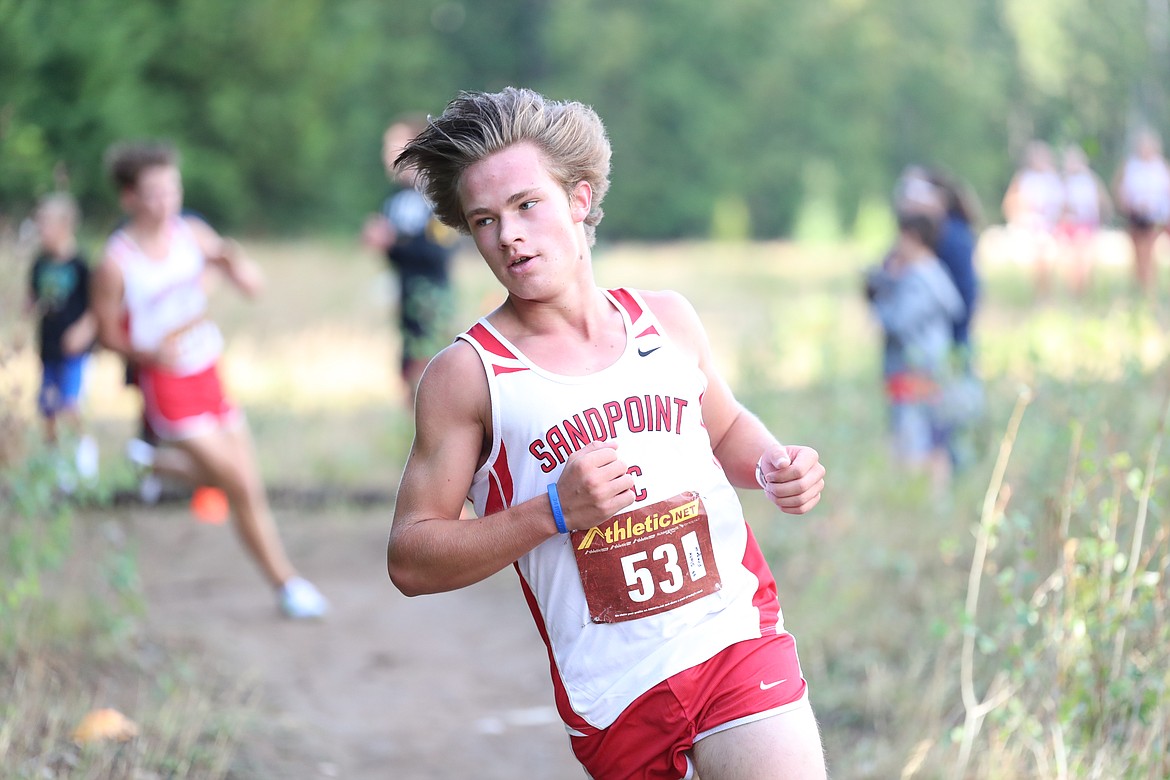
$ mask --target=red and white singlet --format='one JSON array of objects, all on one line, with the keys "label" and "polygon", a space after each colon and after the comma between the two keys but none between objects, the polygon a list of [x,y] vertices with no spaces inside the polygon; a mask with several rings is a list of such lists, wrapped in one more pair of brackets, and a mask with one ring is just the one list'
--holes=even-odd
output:
[{"label": "red and white singlet", "polygon": [[484,365],[490,390],[493,442],[487,461],[474,475],[470,496],[480,517],[544,494],[559,477],[568,456],[593,440],[614,441],[635,482],[636,502],[600,526],[548,539],[515,563],[526,599],[549,652],[557,708],[571,734],[608,727],[635,698],[664,679],[707,660],[734,643],[784,630],[773,578],[744,518],[738,498],[713,454],[700,405],[707,384],[695,357],[672,343],[637,291],[616,288],[605,293],[626,322],[626,348],[615,364],[588,376],[560,376],[536,366],[484,319],[459,337],[475,347]]},{"label": "red and white singlet", "polygon": [[1018,193],[1023,212],[1020,217],[1024,227],[1037,230],[1049,231],[1058,224],[1064,204],[1064,188],[1062,180],[1055,171],[1026,169],[1018,174]]},{"label": "red and white singlet", "polygon": [[1096,229],[1100,222],[1100,195],[1097,179],[1087,170],[1064,176],[1064,220],[1075,225]]},{"label": "red and white singlet", "polygon": [[170,233],[169,252],[162,260],[147,256],[129,234],[120,228],[108,240],[105,252],[122,269],[128,332],[132,348],[145,352],[156,352],[168,338],[177,344],[176,360],[167,373],[177,376],[187,376],[203,371],[216,362],[223,349],[223,337],[215,324],[206,319],[207,299],[203,283],[205,257],[190,228],[183,219],[176,217],[168,227]]}]

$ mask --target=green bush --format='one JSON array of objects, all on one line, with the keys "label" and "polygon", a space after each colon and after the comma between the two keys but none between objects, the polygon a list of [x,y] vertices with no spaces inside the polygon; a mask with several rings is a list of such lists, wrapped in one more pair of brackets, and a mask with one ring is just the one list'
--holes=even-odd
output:
[{"label": "green bush", "polygon": [[[1165,494],[1167,469],[1158,462],[1164,442],[1167,407],[1150,440],[1133,431],[1120,438],[1103,419],[1091,425],[1072,419],[1063,428],[1068,455],[1040,469],[1050,488],[1009,512],[1010,491],[993,482],[978,532],[963,630],[962,689],[966,718],[957,730],[959,777],[1085,777],[1138,778],[1170,776],[1170,614],[1166,601],[1165,578],[1170,560],[1170,539],[1157,499]],[[1093,390],[1116,404],[1147,383],[1129,381]],[[981,604],[977,595],[982,584],[996,596]],[[1138,445],[1146,451],[1138,458],[1130,453]]]},{"label": "green bush", "polygon": [[[108,504],[109,486],[98,485],[66,495],[58,487],[60,460],[53,451],[29,443],[0,470],[0,760],[6,777],[177,777],[226,778],[252,694],[240,682],[226,681],[202,668],[196,674],[183,654],[160,647],[140,631],[143,606],[136,558],[115,519],[104,519],[90,510]],[[135,717],[141,732],[129,742],[106,741],[82,746],[74,742],[73,731],[96,701],[107,698],[136,702]],[[24,427],[10,419],[0,419],[0,429],[20,433]],[[76,524],[80,515],[100,525],[83,529]],[[83,549],[75,549],[75,538],[84,538]]]}]

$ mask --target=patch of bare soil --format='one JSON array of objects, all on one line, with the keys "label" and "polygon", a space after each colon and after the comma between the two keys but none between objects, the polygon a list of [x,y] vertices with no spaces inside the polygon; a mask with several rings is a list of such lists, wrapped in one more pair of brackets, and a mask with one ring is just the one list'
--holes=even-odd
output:
[{"label": "patch of bare soil", "polygon": [[385,572],[385,543],[390,521],[389,504],[332,505],[328,502],[280,502],[276,516],[293,563],[325,593],[333,605],[330,617],[319,623],[292,623],[278,615],[275,599],[229,527],[199,524],[181,501],[150,507],[120,502],[113,509],[137,543],[149,631],[169,640],[197,644],[210,661],[257,685],[264,719],[245,741],[232,772],[233,779],[437,780],[446,778],[580,780],[584,775],[571,754],[568,739],[553,709],[547,657],[510,568],[477,585],[457,592],[407,599],[392,586]]}]

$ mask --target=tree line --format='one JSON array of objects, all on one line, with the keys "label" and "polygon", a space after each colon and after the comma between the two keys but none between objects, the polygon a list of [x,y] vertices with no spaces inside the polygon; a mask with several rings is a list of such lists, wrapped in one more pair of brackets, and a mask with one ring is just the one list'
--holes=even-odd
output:
[{"label": "tree line", "polygon": [[16,219],[45,191],[67,185],[89,215],[112,221],[117,203],[102,170],[102,152],[117,139],[167,137],[182,150],[188,205],[229,229],[273,232],[352,231],[388,186],[379,160],[381,131],[397,113],[439,112],[455,92],[517,85],[592,104],[606,121],[614,146],[614,183],[606,204],[605,237],[653,240],[709,236],[714,229],[760,239],[790,235],[810,200],[830,204],[843,229],[850,230],[869,204],[884,203],[898,171],[909,162],[940,166],[970,183],[995,220],[999,198],[1028,139],[1080,143],[1105,179],[1121,161],[1130,135],[1142,122],[1170,132],[1170,113],[1163,84],[1170,75],[1170,0],[972,0],[966,3],[925,3],[918,0],[638,0],[243,0],[0,0],[0,214]]}]

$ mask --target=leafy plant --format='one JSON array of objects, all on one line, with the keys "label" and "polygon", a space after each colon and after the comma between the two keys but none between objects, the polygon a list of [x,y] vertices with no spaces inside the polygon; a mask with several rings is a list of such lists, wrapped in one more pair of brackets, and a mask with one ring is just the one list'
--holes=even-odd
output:
[{"label": "leafy plant", "polygon": [[[956,735],[960,745],[954,776],[1009,776],[1151,778],[1170,775],[1170,624],[1164,579],[1170,565],[1170,534],[1165,524],[1150,524],[1157,489],[1166,483],[1167,470],[1158,463],[1165,436],[1170,402],[1140,464],[1125,450],[1086,451],[1085,425],[1073,421],[1067,471],[1050,515],[1010,517],[1003,511],[1011,493],[1003,489],[1001,468],[989,489],[972,562],[963,633],[962,686],[965,720]],[[1021,403],[1000,452],[1004,467],[1024,409]],[[979,591],[985,581],[1000,597],[979,615]],[[983,678],[983,695],[976,696],[976,676]]]}]

